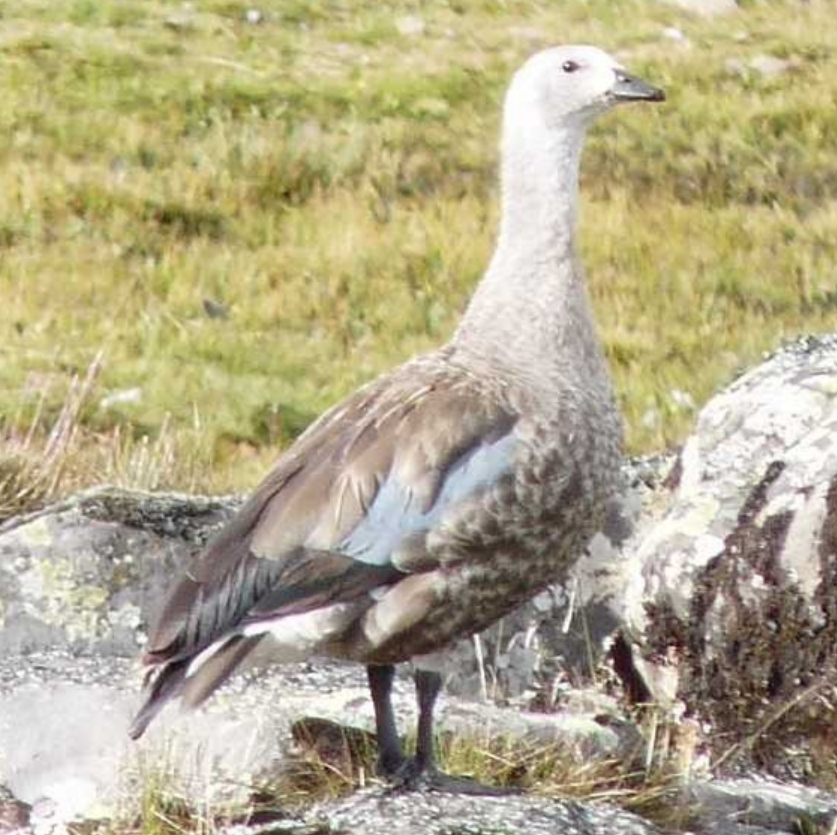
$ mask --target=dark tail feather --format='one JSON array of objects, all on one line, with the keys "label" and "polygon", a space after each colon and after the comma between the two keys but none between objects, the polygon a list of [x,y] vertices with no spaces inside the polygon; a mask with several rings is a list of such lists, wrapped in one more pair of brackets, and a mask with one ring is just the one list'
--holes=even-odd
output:
[{"label": "dark tail feather", "polygon": [[187,679],[187,669],[194,658],[190,657],[166,664],[146,687],[147,696],[128,731],[131,739],[139,739],[159,712],[170,699],[180,696],[184,707],[197,708],[222,684],[228,679],[248,653],[262,640],[264,634],[246,637],[235,636],[209,658]]},{"label": "dark tail feather", "polygon": [[182,704],[190,708],[198,707],[221,685],[227,680],[245,657],[264,638],[264,633],[247,637],[239,635],[232,638],[220,649],[201,665],[197,671],[186,680],[181,693]]},{"label": "dark tail feather", "polygon": [[188,667],[191,659],[187,658],[176,662],[170,663],[161,669],[146,688],[147,694],[145,700],[128,731],[129,736],[136,740],[143,734],[148,726],[169,699],[177,695],[182,688]]}]

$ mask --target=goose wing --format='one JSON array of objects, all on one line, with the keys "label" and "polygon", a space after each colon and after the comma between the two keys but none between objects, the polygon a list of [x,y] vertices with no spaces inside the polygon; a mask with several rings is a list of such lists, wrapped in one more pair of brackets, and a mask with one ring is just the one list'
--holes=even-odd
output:
[{"label": "goose wing", "polygon": [[[216,642],[228,640],[227,654],[233,667],[260,639],[242,635],[248,624],[358,599],[372,589],[393,584],[410,574],[434,569],[439,559],[426,542],[452,511],[475,499],[510,473],[515,453],[514,416],[480,392],[473,380],[452,375],[425,375],[408,367],[363,389],[324,415],[292,446],[244,506],[174,588],[152,630],[144,661],[169,675],[151,683],[167,699],[176,689],[174,680],[184,678],[190,660]],[[214,662],[223,667],[223,657]]]}]

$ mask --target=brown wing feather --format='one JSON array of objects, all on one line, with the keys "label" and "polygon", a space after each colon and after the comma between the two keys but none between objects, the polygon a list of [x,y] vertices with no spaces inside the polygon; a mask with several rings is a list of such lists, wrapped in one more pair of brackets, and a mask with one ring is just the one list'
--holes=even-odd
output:
[{"label": "brown wing feather", "polygon": [[404,366],[400,371],[362,389],[319,419],[290,449],[255,493],[174,589],[152,631],[145,660],[156,665],[194,655],[235,628],[250,615],[305,610],[340,600],[351,599],[375,586],[391,583],[406,570],[428,569],[421,538],[410,540],[403,552],[410,559],[409,565],[374,567],[333,551],[362,520],[391,472],[407,487],[418,507],[428,508],[434,501],[449,465],[471,446],[509,431],[513,417],[488,403],[466,378]]}]

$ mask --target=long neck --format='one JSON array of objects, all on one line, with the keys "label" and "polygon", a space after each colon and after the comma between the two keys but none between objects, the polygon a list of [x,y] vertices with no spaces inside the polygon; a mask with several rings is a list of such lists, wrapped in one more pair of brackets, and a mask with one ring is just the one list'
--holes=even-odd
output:
[{"label": "long neck", "polygon": [[502,148],[502,211],[498,242],[492,261],[474,295],[453,340],[454,346],[485,362],[520,375],[544,378],[566,377],[573,365],[591,367],[596,375],[603,366],[581,269],[574,252],[579,166],[585,128],[578,124],[562,127],[549,126],[538,120],[536,107],[518,113],[507,103]]},{"label": "long neck", "polygon": [[496,250],[489,271],[489,275],[540,265],[554,264],[572,253],[577,215],[579,166],[584,135],[582,129],[550,129],[529,117],[525,123],[506,124],[503,136],[501,178],[502,200],[501,222]]}]

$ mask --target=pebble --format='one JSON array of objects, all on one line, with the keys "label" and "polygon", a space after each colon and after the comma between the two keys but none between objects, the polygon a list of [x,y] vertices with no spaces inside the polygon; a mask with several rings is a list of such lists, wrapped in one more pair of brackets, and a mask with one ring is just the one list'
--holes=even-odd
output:
[{"label": "pebble", "polygon": [[418,36],[424,34],[426,29],[426,23],[421,17],[414,15],[407,15],[400,18],[396,21],[396,27],[399,33],[405,36]]},{"label": "pebble", "polygon": [[738,10],[738,5],[736,0],[664,0],[667,4],[676,6],[686,11],[694,13],[702,17],[708,18],[732,13]]}]

